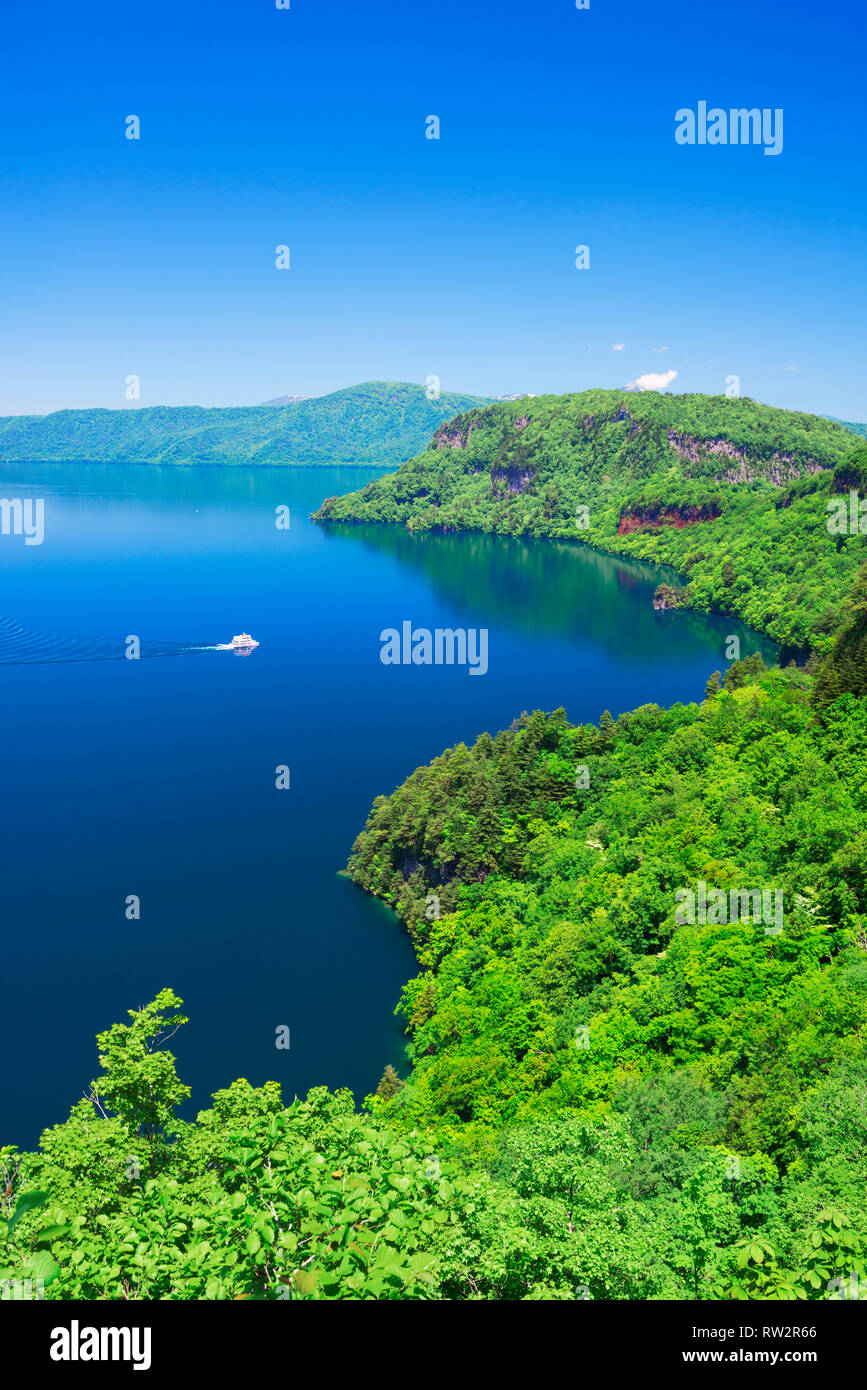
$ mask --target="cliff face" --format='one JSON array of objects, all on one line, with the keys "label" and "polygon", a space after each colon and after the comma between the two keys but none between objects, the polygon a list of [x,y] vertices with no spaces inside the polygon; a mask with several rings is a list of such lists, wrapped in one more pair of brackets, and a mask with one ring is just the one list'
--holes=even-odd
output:
[{"label": "cliff face", "polygon": [[444,424],[438,428],[434,435],[431,447],[438,450],[447,449],[461,449],[466,448],[475,425],[472,421],[462,429],[459,420]]},{"label": "cliff face", "polygon": [[712,459],[724,459],[731,465],[715,473],[716,480],[733,484],[751,484],[761,480],[770,482],[777,487],[782,487],[797,477],[822,471],[831,465],[808,454],[776,449],[769,453],[744,445],[737,445],[722,437],[704,439],[670,430],[667,435],[670,446],[678,458],[689,465],[701,465]]},{"label": "cliff face", "polygon": [[617,536],[624,536],[638,531],[653,530],[668,526],[681,528],[716,519],[722,514],[719,506],[713,503],[690,506],[675,505],[671,506],[655,505],[632,507],[622,512],[617,530]]},{"label": "cliff face", "polygon": [[534,469],[519,465],[513,465],[507,468],[494,468],[491,472],[490,496],[494,498],[505,493],[520,495],[528,488],[534,477]]},{"label": "cliff face", "polygon": [[655,610],[664,611],[675,609],[679,607],[688,606],[688,598],[685,590],[663,583],[657,587],[653,597],[652,605]]},{"label": "cliff face", "polygon": [[669,566],[688,583],[677,605],[732,612],[787,645],[826,650],[860,557],[861,537],[831,538],[826,527],[826,501],[838,470],[837,486],[854,478],[853,457],[860,441],[843,427],[821,417],[773,408],[742,398],[593,391],[559,397],[541,396],[474,408],[438,425],[428,448],[390,477],[377,479],[355,494],[326,500],[316,515],[321,520],[386,522],[417,531],[467,530],[580,543]]},{"label": "cliff face", "polygon": [[867,492],[867,445],[860,443],[855,452],[846,462],[835,469],[832,486],[832,492],[837,493],[843,493],[854,489]]}]

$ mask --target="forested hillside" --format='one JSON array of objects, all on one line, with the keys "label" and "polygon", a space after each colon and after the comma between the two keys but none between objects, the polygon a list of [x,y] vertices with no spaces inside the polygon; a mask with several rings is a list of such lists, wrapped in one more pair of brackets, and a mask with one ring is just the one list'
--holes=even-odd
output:
[{"label": "forested hillside", "polygon": [[370,382],[320,397],[284,405],[222,408],[184,407],[145,407],[120,410],[67,410],[48,415],[0,418],[0,462],[80,462],[182,465],[263,465],[398,464],[423,447],[438,423],[484,401],[477,397],[445,392],[436,400],[429,400],[423,387],[405,383]]},{"label": "forested hillside", "polygon": [[594,395],[593,399],[520,402],[464,415],[437,431],[435,447],[392,477],[324,507],[321,515],[568,536],[579,506],[590,507],[590,539],[683,563],[692,602],[736,608],[773,631],[788,613],[817,649],[806,664],[767,668],[756,654],[709,675],[702,703],[646,706],[575,727],[562,710],[519,714],[509,728],[451,748],[375,801],[347,866],[355,884],[389,904],[407,926],[420,964],[399,1003],[409,1044],[401,1075],[392,1066],[359,1108],[348,1093],[314,1089],[303,1102],[237,1079],[189,1124],[175,1114],[189,1093],[165,1044],[186,1020],[171,989],[98,1036],[101,1073],[32,1154],[0,1149],[6,1228],[0,1280],[41,1280],[48,1299],[838,1299],[867,1297],[867,573],[860,530],[828,530],[828,501],[863,487],[865,455],[836,424],[738,402]]},{"label": "forested hillside", "polygon": [[845,427],[822,417],[775,409],[746,399],[593,391],[571,396],[537,398],[473,409],[437,429],[429,448],[391,476],[373,481],[359,492],[326,500],[316,515],[320,520],[379,521],[419,529],[464,529],[569,539],[673,566],[682,577],[682,590],[663,595],[663,602],[731,612],[788,647],[827,649],[867,543],[862,533],[830,534],[828,500],[861,485],[867,475],[866,449]]},{"label": "forested hillside", "polygon": [[[867,705],[847,694],[815,715],[810,676],[794,668],[765,672],[750,658],[711,680],[703,705],[647,706],[596,726],[571,727],[562,712],[521,716],[508,731],[450,750],[375,805],[350,861],[351,875],[406,916],[423,968],[403,993],[413,1068],[402,1078],[389,1068],[361,1114],[349,1095],[318,1090],[287,1107],[277,1086],[236,1081],[191,1125],[173,1117],[187,1091],[164,1044],[185,1020],[170,990],[98,1038],[102,1074],[32,1155],[0,1150],[7,1229],[0,1278],[43,1281],[47,1298],[702,1299],[847,1297],[867,1279],[867,834]],[[724,892],[769,888],[781,894],[781,918],[677,921],[677,903],[700,882]]]},{"label": "forested hillside", "polygon": [[867,423],[836,420],[836,417],[826,417],[832,419],[841,424],[850,431],[860,436],[867,436]]},{"label": "forested hillside", "polygon": [[[629,1085],[687,1067],[692,1080],[719,1093],[717,1137],[744,1152],[757,1147],[787,1162],[794,1161],[797,1104],[842,1053],[858,1053],[865,1017],[867,884],[861,869],[867,796],[864,706],[848,696],[818,723],[808,696],[811,679],[796,668],[759,673],[760,658],[736,663],[702,706],[644,707],[596,726],[571,727],[563,714],[522,716],[509,730],[448,751],[375,806],[353,852],[349,872],[366,890],[386,899],[408,923],[425,971],[405,990],[403,1010],[412,1031],[414,1074],[399,1102],[400,1111],[464,1144],[483,1143],[489,1125],[529,1119],[565,1105],[595,1112]],[[720,890],[765,888],[779,893],[779,913],[760,924],[721,921],[678,926],[676,893],[703,881]],[[575,1047],[575,1032],[587,1025],[587,1048]]]}]

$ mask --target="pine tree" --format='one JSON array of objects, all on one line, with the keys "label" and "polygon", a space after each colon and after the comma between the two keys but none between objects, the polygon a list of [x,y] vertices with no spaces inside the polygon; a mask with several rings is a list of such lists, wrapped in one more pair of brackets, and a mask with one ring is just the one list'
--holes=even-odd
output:
[{"label": "pine tree", "polygon": [[615,733],[615,722],[609,710],[605,709],[602,714],[599,723],[600,733],[604,742],[607,744],[613,741]]},{"label": "pine tree", "polygon": [[705,686],[705,698],[709,700],[719,693],[721,686],[721,672],[718,670],[711,674]]},{"label": "pine tree", "polygon": [[391,1064],[387,1064],[377,1088],[376,1095],[383,1100],[389,1100],[401,1090],[404,1084],[397,1074],[395,1069]]}]

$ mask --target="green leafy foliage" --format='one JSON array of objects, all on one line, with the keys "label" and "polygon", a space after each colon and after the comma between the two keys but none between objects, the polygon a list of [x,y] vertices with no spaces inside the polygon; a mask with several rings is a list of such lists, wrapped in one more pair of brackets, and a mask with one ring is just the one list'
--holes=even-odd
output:
[{"label": "green leafy foliage", "polygon": [[816,674],[815,700],[818,706],[823,707],[848,692],[862,697],[867,695],[867,564],[859,570],[855,583],[843,609],[843,621],[830,649]]},{"label": "green leafy foliage", "polygon": [[81,462],[181,465],[263,465],[398,464],[423,447],[439,422],[483,402],[482,398],[445,392],[430,401],[423,387],[405,383],[369,382],[320,397],[288,404],[222,408],[184,407],[144,407],[121,410],[67,410],[48,415],[0,418],[0,461]]},{"label": "green leafy foliage", "polygon": [[824,418],[764,406],[748,399],[590,390],[577,395],[547,396],[475,408],[438,429],[430,447],[389,477],[373,480],[358,492],[325,501],[316,515],[320,520],[397,523],[414,530],[472,530],[568,540],[672,566],[684,579],[682,590],[667,589],[666,604],[731,612],[784,645],[826,651],[839,622],[839,610],[867,553],[863,534],[834,535],[828,531],[828,501],[834,492],[847,492],[861,469],[858,439],[842,425]]},{"label": "green leafy foliage", "polygon": [[[424,970],[405,988],[402,1007],[412,1038],[413,1077],[388,1106],[408,1123],[433,1124],[448,1142],[483,1143],[486,1130],[568,1106],[590,1111],[613,1102],[621,1085],[686,1067],[727,1100],[716,1137],[743,1152],[767,1151],[785,1165],[797,1155],[797,1105],[844,1054],[858,1053],[865,1016],[863,995],[855,984],[867,917],[864,878],[845,872],[862,845],[867,765],[863,706],[851,696],[836,704],[826,726],[814,722],[808,676],[797,670],[763,672],[762,662],[750,657],[729,670],[723,688],[702,706],[643,707],[601,727],[571,727],[563,714],[522,716],[509,731],[448,751],[375,806],[349,860],[352,878],[393,906],[409,924]],[[703,881],[728,892],[761,887],[781,893],[785,927],[769,934],[761,921],[678,924],[676,894]],[[583,765],[590,785],[575,785]]]},{"label": "green leafy foliage", "polygon": [[[349,1094],[317,1090],[286,1108],[276,1085],[237,1081],[191,1124],[172,1118],[187,1092],[164,1045],[184,1020],[171,989],[98,1037],[104,1074],[34,1154],[0,1153],[7,1208],[3,1277],[17,1287],[41,1278],[48,1298],[562,1299],[863,1297],[867,1220],[867,893],[863,829],[867,787],[867,707],[849,694],[813,715],[810,677],[748,658],[733,667],[703,705],[647,706],[597,726],[571,726],[562,711],[524,716],[507,731],[449,751],[374,806],[349,865],[354,879],[396,906],[410,926],[423,969],[403,993],[413,1066],[406,1082],[391,1071],[359,1115]],[[784,928],[769,935],[756,921],[678,922],[675,892],[701,879],[727,889],[770,884],[784,894]]]}]

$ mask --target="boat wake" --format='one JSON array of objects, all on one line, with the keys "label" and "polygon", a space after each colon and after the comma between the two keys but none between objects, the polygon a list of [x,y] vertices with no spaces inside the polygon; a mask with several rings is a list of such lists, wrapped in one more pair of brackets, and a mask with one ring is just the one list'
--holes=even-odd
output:
[{"label": "boat wake", "polygon": [[[0,665],[41,664],[66,664],[70,663],[126,660],[129,647],[128,639],[78,636],[28,630],[8,619],[0,618]],[[145,640],[140,638],[137,656],[141,659],[187,655],[221,649],[215,644],[195,644]]]}]

